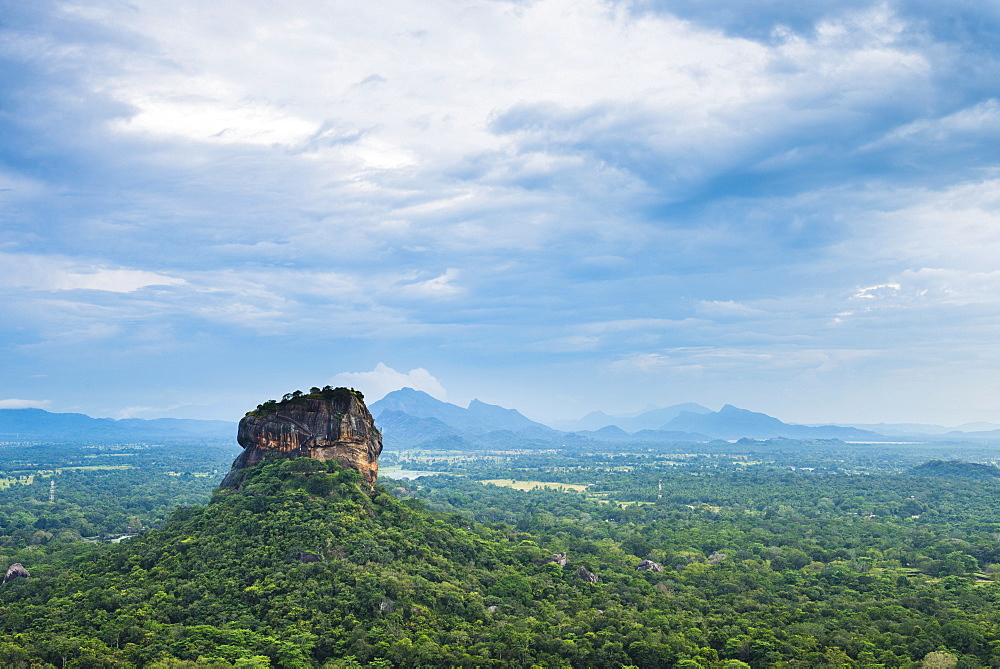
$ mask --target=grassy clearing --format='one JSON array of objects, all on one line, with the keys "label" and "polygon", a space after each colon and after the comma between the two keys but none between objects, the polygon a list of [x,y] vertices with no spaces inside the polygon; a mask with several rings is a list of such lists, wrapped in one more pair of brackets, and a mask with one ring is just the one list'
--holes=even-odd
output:
[{"label": "grassy clearing", "polygon": [[99,465],[77,466],[59,467],[57,471],[85,471],[108,470],[123,470],[136,468],[135,465],[124,464],[122,465]]},{"label": "grassy clearing", "polygon": [[3,478],[0,478],[0,489],[5,489],[17,485],[30,485],[34,480],[34,475],[29,475],[25,476],[15,476]]},{"label": "grassy clearing", "polygon": [[692,505],[683,505],[689,508],[694,510],[698,510],[709,511],[715,513],[719,513],[723,507],[711,505],[706,503],[701,504],[696,506]]},{"label": "grassy clearing", "polygon": [[572,484],[556,482],[530,481],[520,481],[509,479],[480,480],[480,482],[486,484],[491,484],[503,487],[507,487],[519,490],[550,489],[567,491],[584,492],[588,486],[580,484]]}]

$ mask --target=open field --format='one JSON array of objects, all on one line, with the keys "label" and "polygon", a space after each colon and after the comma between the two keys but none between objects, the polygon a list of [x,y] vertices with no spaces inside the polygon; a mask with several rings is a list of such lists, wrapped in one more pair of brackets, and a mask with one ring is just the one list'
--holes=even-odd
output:
[{"label": "open field", "polygon": [[482,480],[480,483],[489,484],[521,490],[545,489],[568,490],[578,492],[583,492],[587,490],[588,485],[562,483],[558,482],[528,481],[519,481],[511,479],[494,479],[490,480]]},{"label": "open field", "polygon": [[[124,464],[122,465],[103,465],[81,466],[76,466],[60,467],[59,471],[67,471],[71,470],[76,471],[88,471],[111,470],[116,470],[133,469],[137,466],[128,464]],[[46,472],[39,471],[39,473],[48,473]]]},{"label": "open field", "polygon": [[28,475],[26,476],[15,476],[0,478],[0,489],[5,489],[15,485],[30,485],[34,480],[34,475]]}]

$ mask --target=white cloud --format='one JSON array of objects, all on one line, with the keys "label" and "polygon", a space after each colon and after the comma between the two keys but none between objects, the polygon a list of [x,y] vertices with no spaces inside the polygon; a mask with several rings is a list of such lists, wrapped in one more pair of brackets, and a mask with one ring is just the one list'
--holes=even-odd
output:
[{"label": "white cloud", "polygon": [[443,274],[430,279],[402,284],[398,287],[399,292],[408,297],[427,298],[437,298],[450,297],[461,292],[462,288],[453,282],[459,277],[459,271],[453,268],[449,268]]},{"label": "white cloud", "polygon": [[861,288],[854,294],[853,299],[875,299],[883,297],[891,297],[900,291],[901,287],[900,283],[885,283]]},{"label": "white cloud", "polygon": [[732,300],[704,300],[698,302],[696,309],[699,314],[712,317],[735,318],[746,318],[763,316],[766,312],[748,305],[744,303]]},{"label": "white cloud", "polygon": [[861,148],[865,150],[879,149],[919,139],[923,142],[938,143],[980,138],[985,133],[995,140],[1000,124],[1000,105],[996,99],[989,99],[940,118],[932,119],[920,119],[894,129],[881,139],[867,146]]},{"label": "white cloud", "polygon": [[883,262],[890,260],[915,270],[924,267],[948,268],[982,272],[994,270],[1000,251],[1000,177],[966,180],[940,188],[899,188],[879,193],[880,203],[866,202],[873,210],[857,216],[852,232],[841,248],[841,259],[861,258],[868,262]]},{"label": "white cloud", "polygon": [[128,268],[112,268],[100,265],[88,265],[82,262],[51,256],[0,253],[0,287],[24,288],[47,291],[92,290],[120,293],[131,293],[150,286],[177,286],[187,283],[182,279],[157,272]]},{"label": "white cloud", "polygon": [[48,409],[51,405],[51,400],[10,399],[0,400],[0,409],[20,409],[29,408]]},{"label": "white cloud", "polygon": [[777,373],[798,376],[832,371],[838,368],[872,356],[873,351],[854,349],[816,349],[800,347],[746,347],[687,347],[670,349],[662,353],[643,353],[635,354],[611,363],[608,369],[618,372],[643,372],[650,373],[667,371],[671,374],[699,375],[736,378],[747,375],[764,377]]},{"label": "white cloud", "polygon": [[439,381],[425,369],[417,368],[405,373],[396,370],[380,362],[371,372],[345,372],[335,375],[331,381],[332,386],[350,386],[362,391],[365,395],[368,403],[378,400],[388,393],[406,387],[422,391],[442,401],[446,400],[446,391]]},{"label": "white cloud", "polygon": [[[327,179],[347,178],[376,184],[374,173],[402,168],[423,170],[453,165],[465,157],[490,153],[497,174],[509,166],[526,175],[547,175],[565,167],[564,143],[607,132],[614,138],[646,144],[652,153],[678,158],[672,178],[685,180],[738,158],[749,148],[790,126],[816,123],[815,107],[837,99],[835,114],[882,99],[892,91],[920,89],[929,67],[920,54],[908,50],[900,36],[906,26],[886,8],[825,20],[814,39],[794,38],[769,46],[700,27],[668,15],[635,15],[600,0],[543,0],[527,4],[441,1],[414,7],[398,3],[390,10],[371,4],[318,6],[313,3],[284,3],[278,12],[271,3],[221,0],[209,16],[192,0],[180,0],[165,6],[91,12],[66,2],[65,9],[105,26],[145,37],[153,53],[105,54],[119,69],[95,85],[129,107],[132,113],[111,123],[116,131],[148,134],[215,147],[228,142],[296,150],[310,143],[303,168],[318,170]],[[496,135],[490,121],[524,104],[545,107],[533,127],[511,127],[511,134]],[[332,142],[322,142],[325,127],[352,129]],[[533,148],[521,146],[521,131],[541,139]],[[571,123],[551,122],[553,113],[576,117]],[[591,168],[608,167],[588,159]]]},{"label": "white cloud", "polygon": [[115,419],[124,419],[137,418],[144,415],[155,414],[155,417],[162,417],[178,409],[189,405],[181,403],[171,405],[162,407],[142,406],[129,406],[119,409],[114,412]]},{"label": "white cloud", "polygon": [[[859,300],[858,309],[838,314],[842,316],[858,313],[874,313],[887,310],[935,310],[946,307],[979,306],[987,309],[974,312],[971,317],[978,320],[991,315],[1000,304],[1000,270],[987,272],[974,272],[961,269],[935,268],[925,268],[907,270],[893,277],[890,282],[859,289],[851,300]],[[953,322],[955,318],[953,313],[947,318]]]},{"label": "white cloud", "polygon": [[648,372],[669,367],[674,363],[669,356],[657,353],[638,353],[610,364],[610,369],[629,372],[629,371]]}]

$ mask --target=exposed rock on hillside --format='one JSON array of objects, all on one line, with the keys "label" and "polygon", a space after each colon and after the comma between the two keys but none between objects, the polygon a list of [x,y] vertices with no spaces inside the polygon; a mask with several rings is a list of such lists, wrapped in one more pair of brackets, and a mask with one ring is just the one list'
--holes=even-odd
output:
[{"label": "exposed rock on hillside", "polygon": [[585,567],[581,566],[576,571],[577,575],[583,580],[589,583],[596,584],[600,578],[594,573],[589,571]]},{"label": "exposed rock on hillside", "polygon": [[550,559],[545,562],[545,564],[550,564],[552,563],[557,564],[562,567],[566,566],[568,560],[567,553],[563,552],[559,552],[552,555]]},{"label": "exposed rock on hillside", "polygon": [[639,564],[636,568],[637,571],[644,571],[663,572],[664,568],[660,564],[650,560],[644,558]]},{"label": "exposed rock on hillside", "polygon": [[234,461],[232,469],[220,485],[227,487],[239,487],[244,470],[259,463],[269,456],[285,458],[307,457],[322,460],[335,459],[342,465],[360,472],[365,482],[373,486],[377,477],[379,456],[382,450],[382,437],[364,403],[361,393],[344,388],[333,389],[328,386],[323,389],[313,388],[309,395],[298,392],[285,395],[282,401],[265,402],[246,415],[239,423],[237,441],[245,449]]},{"label": "exposed rock on hillside", "polygon": [[21,563],[15,563],[9,567],[3,580],[4,584],[16,578],[29,578],[30,574],[23,566]]}]

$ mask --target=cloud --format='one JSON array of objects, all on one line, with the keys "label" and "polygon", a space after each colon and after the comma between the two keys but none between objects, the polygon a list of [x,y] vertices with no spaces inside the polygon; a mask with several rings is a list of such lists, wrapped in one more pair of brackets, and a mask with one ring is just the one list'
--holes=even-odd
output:
[{"label": "cloud", "polygon": [[651,371],[671,366],[672,363],[669,356],[657,353],[643,353],[632,355],[625,359],[617,361],[611,364],[611,367],[615,369],[644,372]]},{"label": "cloud", "polygon": [[0,288],[7,287],[48,291],[92,290],[116,293],[131,293],[150,286],[177,286],[186,283],[183,279],[156,272],[126,268],[113,268],[97,265],[87,266],[79,261],[49,256],[0,253],[0,265],[5,269],[0,278]]},{"label": "cloud", "polygon": [[[25,377],[74,367],[100,407],[160,404],[135,398],[132,369],[148,364],[142,382],[156,395],[164,376],[185,387],[184,374],[253,382],[266,373],[246,360],[280,360],[275,369],[307,373],[321,348],[338,368],[350,369],[362,348],[388,360],[401,346],[428,368],[468,369],[469,381],[449,381],[471,397],[486,368],[490,379],[537,377],[538,403],[554,397],[568,367],[579,370],[579,387],[617,361],[664,375],[683,368],[706,384],[762,370],[776,383],[839,358],[875,348],[889,359],[940,365],[981,346],[982,333],[994,328],[1000,191],[996,150],[999,15],[989,3],[864,0],[748,3],[683,0],[561,0],[354,4],[220,0],[209,13],[196,0],[131,4],[69,1],[11,4],[0,29],[0,63],[10,75],[0,91],[0,300],[0,366]],[[412,371],[391,385],[435,385]],[[658,388],[622,385],[615,401]],[[830,393],[853,397],[831,381]]]},{"label": "cloud", "polygon": [[948,323],[939,324],[939,332],[946,328],[965,325],[962,321],[967,320],[969,325],[982,319],[984,315],[1000,307],[1000,271],[984,272],[972,272],[959,269],[921,268],[917,270],[908,270],[894,276],[891,282],[860,289],[850,300],[857,302],[850,311],[842,312],[840,316],[862,316],[866,314],[876,315],[882,318],[893,314],[897,319],[904,318],[925,320],[941,318],[942,314],[948,313]]},{"label": "cloud", "polygon": [[4,399],[0,401],[0,409],[23,409],[27,408],[48,409],[52,404],[51,400],[39,400],[17,399]]},{"label": "cloud", "polygon": [[732,300],[709,300],[705,301],[700,301],[697,306],[697,313],[710,317],[733,318],[745,318],[758,317],[764,315],[763,311],[743,303]]},{"label": "cloud", "polygon": [[428,298],[440,298],[449,297],[461,292],[461,288],[453,282],[459,277],[459,270],[450,268],[437,277],[420,281],[405,283],[399,286],[400,293],[407,297]]},{"label": "cloud", "polygon": [[117,410],[113,414],[115,419],[127,419],[148,416],[158,417],[164,415],[168,416],[177,410],[186,406],[183,402],[166,406],[157,407],[149,406],[127,406]]},{"label": "cloud", "polygon": [[853,299],[863,299],[870,300],[887,297],[894,295],[899,292],[902,286],[898,283],[884,283],[876,285],[861,288],[853,295]]},{"label": "cloud", "polygon": [[762,381],[776,375],[792,374],[792,378],[832,372],[839,369],[852,366],[877,354],[873,350],[853,349],[819,349],[804,347],[788,347],[783,349],[774,347],[747,346],[743,347],[688,347],[671,349],[662,353],[641,353],[610,363],[609,369],[617,373],[681,374],[687,379],[703,376],[726,377],[736,380],[742,377],[757,375]]},{"label": "cloud", "polygon": [[440,382],[425,369],[417,368],[405,373],[397,371],[380,362],[371,372],[345,372],[335,375],[331,381],[332,386],[349,386],[361,390],[366,396],[366,400],[370,403],[382,398],[387,393],[407,387],[422,391],[442,401],[446,401],[446,392]]}]

